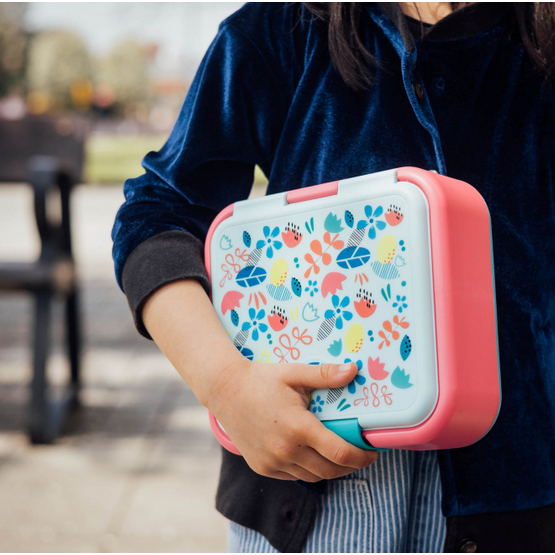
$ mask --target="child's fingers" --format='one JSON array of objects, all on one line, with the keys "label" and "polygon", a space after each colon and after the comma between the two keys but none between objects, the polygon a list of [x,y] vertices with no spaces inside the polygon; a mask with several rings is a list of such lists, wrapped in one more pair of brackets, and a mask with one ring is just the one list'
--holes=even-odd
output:
[{"label": "child's fingers", "polygon": [[315,389],[340,387],[349,383],[355,376],[358,370],[356,364],[352,363],[347,363],[342,365],[332,364],[315,365],[299,364],[292,364],[280,365],[281,375],[284,382],[289,386],[302,388],[310,390]]},{"label": "child's fingers", "polygon": [[298,459],[297,464],[320,479],[332,479],[348,475],[358,470],[358,468],[338,465],[325,458],[311,447],[306,447]]},{"label": "child's fingers", "polygon": [[291,468],[290,473],[298,477],[296,479],[311,483],[317,482],[322,480],[322,477],[312,472],[301,466],[294,464]]},{"label": "child's fingers", "polygon": [[306,443],[326,459],[340,466],[358,469],[364,468],[373,463],[378,457],[378,453],[375,451],[360,449],[349,443],[333,432],[329,430],[314,418],[310,418],[310,425],[307,425],[306,432]]},{"label": "child's fingers", "polygon": [[[267,476],[276,479],[287,481],[296,481],[300,479],[302,479],[293,474],[285,472],[279,471],[275,471],[271,476]],[[308,480],[304,480],[302,481],[306,481]]]}]

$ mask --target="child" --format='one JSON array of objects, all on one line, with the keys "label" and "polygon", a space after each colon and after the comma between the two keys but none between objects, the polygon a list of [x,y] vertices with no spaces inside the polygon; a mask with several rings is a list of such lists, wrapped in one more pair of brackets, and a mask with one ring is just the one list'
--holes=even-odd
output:
[{"label": "child", "polygon": [[[436,21],[453,7],[450,3],[406,4],[383,3],[277,4],[248,4],[223,23],[194,80],[172,135],[161,151],[144,157],[145,175],[125,182],[126,201],[119,211],[113,231],[116,273],[129,301],[139,332],[154,339],[202,402],[218,418],[245,458],[224,452],[216,507],[232,521],[228,548],[235,551],[520,551],[552,551],[555,547],[555,257],[555,203],[552,185],[555,173],[555,103],[549,80],[554,78],[554,10],[550,4],[469,4]],[[397,451],[380,454],[359,450],[329,431],[306,410],[310,389],[346,385],[356,373],[356,366],[258,365],[240,356],[222,328],[208,298],[209,285],[203,264],[202,243],[211,222],[222,208],[249,195],[255,163],[269,176],[269,194],[412,164],[472,183],[486,199],[491,213],[494,244],[499,343],[504,401],[497,423],[482,441],[463,449],[421,453]]]}]

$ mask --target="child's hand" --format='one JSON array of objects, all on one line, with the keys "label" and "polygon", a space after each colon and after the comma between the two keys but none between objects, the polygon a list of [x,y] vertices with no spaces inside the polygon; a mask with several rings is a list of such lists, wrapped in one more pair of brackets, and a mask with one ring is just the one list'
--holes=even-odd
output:
[{"label": "child's hand", "polygon": [[344,386],[354,379],[358,370],[355,363],[344,365],[344,371],[339,371],[339,365],[316,366],[300,364],[255,364],[244,358],[229,339],[201,285],[196,280],[182,280],[165,285],[150,296],[143,309],[144,323],[153,338],[191,388],[199,400],[213,413],[254,471],[265,476],[288,480],[316,481],[347,475],[376,461],[377,453],[360,449],[350,444],[328,429],[307,409],[312,389]]},{"label": "child's hand", "polygon": [[329,430],[307,409],[311,389],[346,386],[355,376],[358,368],[352,363],[340,366],[329,364],[318,366],[299,364],[256,364],[246,360],[233,364],[221,373],[211,390],[207,405],[253,470],[261,475],[286,480],[300,480],[311,482],[347,475],[374,462],[378,456],[377,452],[359,449]]}]

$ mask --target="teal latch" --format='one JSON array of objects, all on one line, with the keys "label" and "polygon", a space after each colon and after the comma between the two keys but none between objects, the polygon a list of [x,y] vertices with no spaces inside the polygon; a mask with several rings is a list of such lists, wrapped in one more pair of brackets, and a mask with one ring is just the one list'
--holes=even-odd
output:
[{"label": "teal latch", "polygon": [[373,450],[381,452],[384,451],[390,451],[390,449],[382,448],[377,448],[372,446],[363,440],[361,432],[362,431],[357,418],[352,418],[350,419],[324,421],[322,422],[326,427],[350,443],[360,448],[367,450]]}]

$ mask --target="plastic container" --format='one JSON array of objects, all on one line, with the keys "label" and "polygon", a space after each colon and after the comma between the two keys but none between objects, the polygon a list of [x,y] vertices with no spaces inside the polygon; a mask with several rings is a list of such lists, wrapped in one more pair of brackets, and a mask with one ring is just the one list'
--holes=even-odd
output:
[{"label": "plastic container", "polygon": [[[499,370],[491,230],[488,207],[479,192],[467,183],[413,167],[406,167],[235,203],[221,212],[212,224],[206,240],[206,265],[212,281],[212,302],[230,338],[245,357],[258,362],[316,364],[355,361],[360,369],[355,379],[345,388],[313,391],[309,408],[326,426],[359,447],[422,450],[464,447],[477,441],[487,433],[496,420],[501,400]],[[234,453],[240,454],[216,419],[211,415],[212,428],[222,445]]]}]

